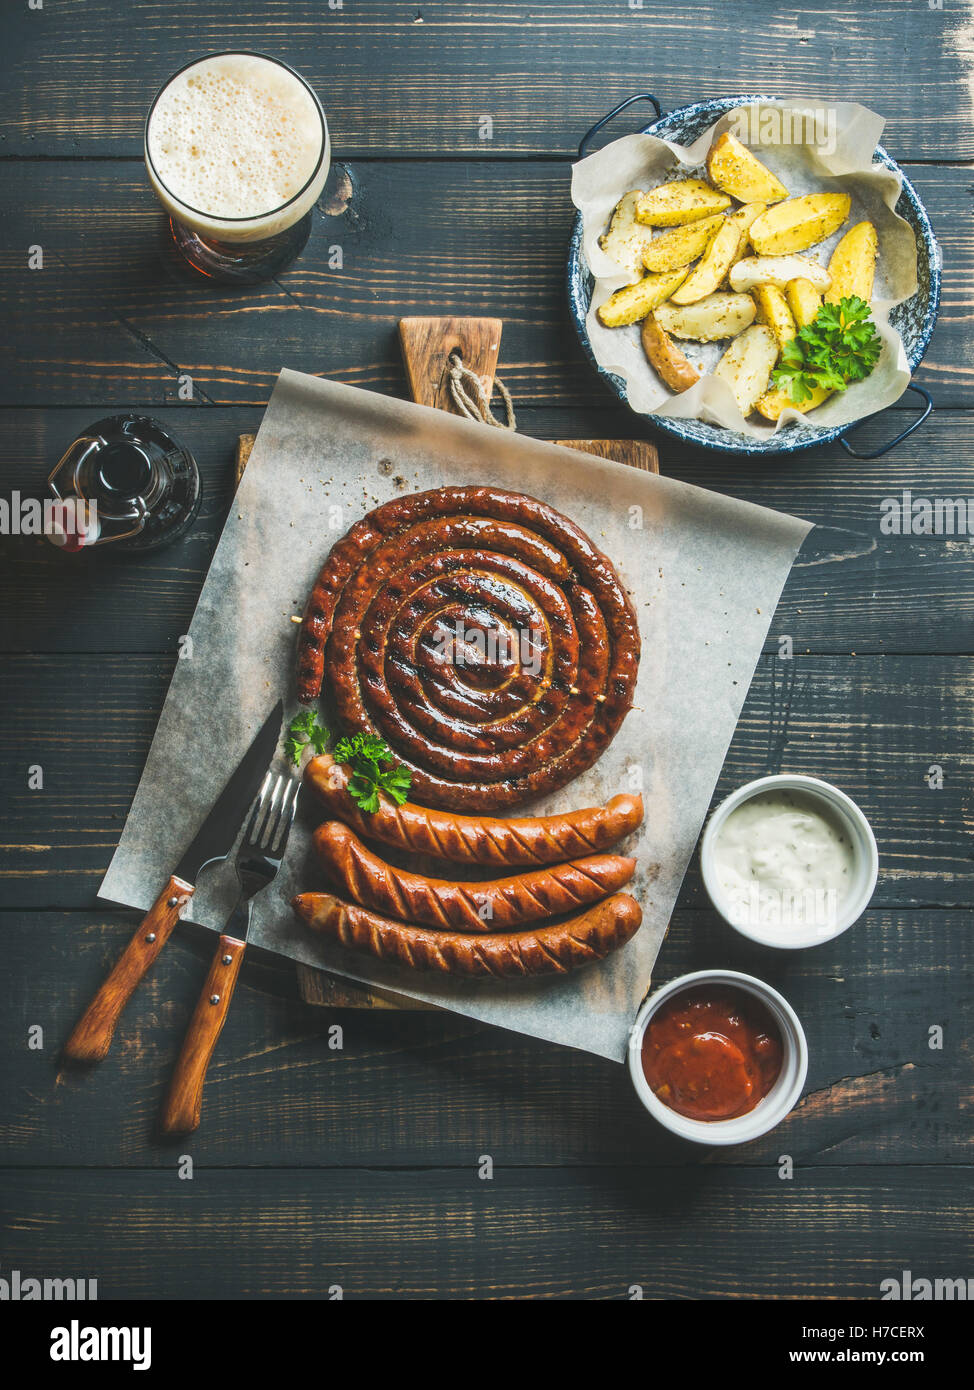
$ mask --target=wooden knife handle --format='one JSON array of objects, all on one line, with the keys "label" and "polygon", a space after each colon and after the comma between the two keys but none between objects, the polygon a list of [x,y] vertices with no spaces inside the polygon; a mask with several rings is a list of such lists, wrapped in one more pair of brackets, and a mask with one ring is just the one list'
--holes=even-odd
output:
[{"label": "wooden knife handle", "polygon": [[224,1024],[244,955],[245,943],[233,936],[221,935],[219,944],[187,1031],[170,1086],[162,1118],[163,1133],[171,1135],[189,1133],[199,1127],[203,1092],[207,1069]]},{"label": "wooden knife handle", "polygon": [[63,1056],[69,1061],[99,1062],[107,1055],[118,1020],[133,991],[163,948],[182,912],[194,893],[193,886],[172,875],[109,975],[96,994],[65,1045]]}]

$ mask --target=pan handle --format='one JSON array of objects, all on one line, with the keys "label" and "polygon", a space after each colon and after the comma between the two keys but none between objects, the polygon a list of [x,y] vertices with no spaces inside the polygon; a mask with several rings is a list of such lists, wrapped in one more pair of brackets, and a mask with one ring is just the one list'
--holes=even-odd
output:
[{"label": "pan handle", "polygon": [[622,101],[592,126],[582,137],[578,146],[578,154],[581,159],[586,156],[588,144],[598,132],[624,110],[634,103],[640,101],[649,101],[654,108],[657,119],[661,118],[663,113],[660,103],[653,94],[646,92],[633,95]]},{"label": "pan handle", "polygon": [[849,443],[848,436],[861,422],[849,427],[839,438],[839,442],[849,455],[858,460],[875,460],[887,454],[916,430],[927,418],[934,408],[931,395],[926,389],[912,383],[906,388],[923,398],[926,403],[922,413],[889,442],[877,449],[870,452],[862,452]]}]

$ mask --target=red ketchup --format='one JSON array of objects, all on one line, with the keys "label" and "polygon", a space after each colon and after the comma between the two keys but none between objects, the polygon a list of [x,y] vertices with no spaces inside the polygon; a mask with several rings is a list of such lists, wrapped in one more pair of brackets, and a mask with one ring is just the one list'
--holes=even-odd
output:
[{"label": "red ketchup", "polygon": [[767,1007],[749,992],[727,985],[700,985],[673,995],[652,1015],[643,1038],[642,1063],[646,1079],[659,1100],[684,1117],[704,1121],[728,1120],[748,1113],[770,1092],[781,1070],[783,1053],[780,1031]]}]

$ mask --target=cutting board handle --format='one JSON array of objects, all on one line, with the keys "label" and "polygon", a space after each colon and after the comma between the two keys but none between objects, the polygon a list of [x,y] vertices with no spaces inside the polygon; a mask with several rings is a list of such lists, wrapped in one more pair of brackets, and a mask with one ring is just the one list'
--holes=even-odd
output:
[{"label": "cutting board handle", "polygon": [[501,320],[489,318],[439,317],[410,317],[399,320],[399,337],[408,382],[413,400],[419,404],[455,412],[449,386],[448,369],[451,353],[458,351],[465,367],[483,380],[486,394],[489,398],[497,365],[503,324]]}]

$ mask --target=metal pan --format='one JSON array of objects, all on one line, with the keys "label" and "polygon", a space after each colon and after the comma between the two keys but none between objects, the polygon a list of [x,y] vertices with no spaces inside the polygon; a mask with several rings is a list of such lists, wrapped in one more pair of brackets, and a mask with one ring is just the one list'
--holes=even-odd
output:
[{"label": "metal pan", "polygon": [[[857,459],[875,459],[887,453],[920,426],[934,408],[931,397],[924,388],[912,383],[907,389],[923,399],[923,412],[890,441],[869,452],[860,452],[848,437],[861,421],[839,427],[790,426],[762,441],[697,420],[685,420],[650,414],[645,416],[654,428],[683,441],[721,452],[754,455],[786,455],[837,439],[846,451]],[[930,221],[916,190],[882,146],[877,146],[872,159],[902,177],[902,191],[894,209],[914,230],[917,248],[917,293],[891,311],[890,322],[901,334],[911,371],[915,371],[927,349],[938,314],[941,289],[941,259]],[[631,104],[641,101],[652,103],[657,119],[640,131],[687,146],[728,111],[751,102],[773,100],[768,96],[740,95],[699,102],[664,114],[655,95],[640,92],[620,103],[592,126],[579,143],[579,157],[584,157],[595,135]],[[582,218],[578,213],[573,226],[568,253],[567,284],[570,313],[585,354],[612,391],[627,404],[625,386],[621,378],[597,365],[585,326],[594,282],[582,249]]]}]

